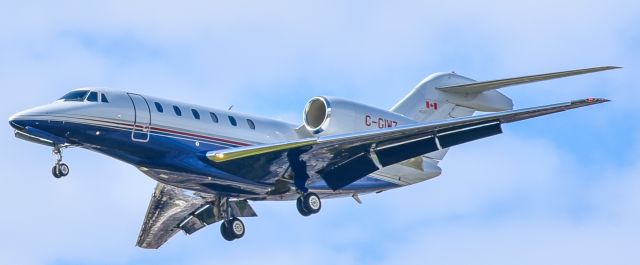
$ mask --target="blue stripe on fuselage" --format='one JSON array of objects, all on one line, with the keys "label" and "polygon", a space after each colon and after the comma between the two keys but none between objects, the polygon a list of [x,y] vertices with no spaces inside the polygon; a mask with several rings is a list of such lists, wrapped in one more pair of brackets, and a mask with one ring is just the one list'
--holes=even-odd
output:
[{"label": "blue stripe on fuselage", "polygon": [[[158,181],[169,182],[177,186],[187,188],[196,184],[204,182],[210,177],[233,183],[237,186],[247,185],[257,187],[261,186],[266,188],[272,185],[268,183],[259,183],[216,169],[206,157],[206,152],[240,146],[228,143],[234,140],[219,141],[206,140],[193,136],[193,133],[178,134],[152,130],[148,142],[140,142],[131,140],[133,124],[128,129],[126,124],[113,124],[107,127],[108,121],[102,121],[98,124],[87,121],[77,122],[50,120],[24,120],[20,122],[26,126],[31,126],[58,136],[63,136],[71,143],[107,155],[138,167],[142,167],[171,172],[175,172],[176,179],[163,179]],[[367,192],[398,187],[396,184],[370,177],[366,177],[348,186],[337,193]],[[310,186],[311,189],[330,191],[329,187],[323,182],[316,182]],[[185,175],[201,177],[201,181],[192,179],[177,179]],[[218,190],[216,185],[209,185],[211,190],[215,192],[229,192],[225,190]],[[215,136],[216,139],[225,140],[218,136]],[[256,193],[247,191],[247,195]]]},{"label": "blue stripe on fuselage", "polygon": [[146,167],[174,171],[178,171],[206,176],[235,179],[240,182],[247,182],[247,181],[218,170],[202,161],[206,158],[206,152],[229,148],[229,144],[189,139],[176,135],[172,135],[168,133],[156,132],[151,133],[149,141],[143,142],[131,141],[131,129],[116,128],[93,124],[84,124],[66,121],[44,120],[21,121],[24,124],[66,138],[70,144],[78,145],[107,155],[139,167]]}]

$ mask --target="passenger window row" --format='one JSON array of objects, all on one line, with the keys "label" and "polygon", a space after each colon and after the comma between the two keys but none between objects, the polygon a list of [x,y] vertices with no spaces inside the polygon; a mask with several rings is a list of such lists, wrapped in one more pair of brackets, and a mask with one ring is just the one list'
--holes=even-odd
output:
[{"label": "passenger window row", "polygon": [[[195,109],[191,109],[191,112],[195,120],[200,120],[201,118],[199,111]],[[163,113],[164,109],[161,103],[157,102],[154,102],[155,107],[158,113]],[[228,116],[229,123],[234,127],[238,126],[238,124],[236,118],[232,116]],[[176,116],[182,116],[182,111],[179,106],[173,105],[173,109]],[[215,123],[219,123],[219,121],[218,117],[215,113],[211,112],[209,112],[210,117],[212,122]],[[250,119],[246,119],[247,124],[250,129],[255,130],[256,126],[254,122]]]}]

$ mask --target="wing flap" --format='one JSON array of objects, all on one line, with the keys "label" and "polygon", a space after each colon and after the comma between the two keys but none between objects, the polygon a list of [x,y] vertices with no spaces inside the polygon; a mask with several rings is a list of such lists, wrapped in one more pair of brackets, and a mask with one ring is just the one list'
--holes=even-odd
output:
[{"label": "wing flap", "polygon": [[439,149],[446,148],[480,139],[503,133],[502,132],[501,124],[498,122],[490,122],[492,123],[485,124],[463,129],[440,133],[436,134],[436,138],[439,144]]},{"label": "wing flap", "polygon": [[155,190],[150,201],[136,245],[142,248],[157,249],[167,241],[181,229],[176,226],[189,214],[205,203],[202,198],[185,194],[181,189],[160,183],[157,183]]},{"label": "wing flap", "polygon": [[340,163],[334,166],[325,168],[318,172],[317,172],[324,180],[329,187],[334,190],[338,190],[379,169],[375,162],[371,157],[369,153],[362,152],[342,163]]},{"label": "wing flap", "polygon": [[386,146],[381,144],[380,146],[374,149],[381,165],[385,167],[397,163],[404,161],[409,157],[415,157],[457,145],[495,135],[502,133],[500,122],[492,121],[492,122],[480,124],[466,128],[452,129],[439,131],[435,131],[425,136],[412,141],[408,141],[398,144],[398,143]]},{"label": "wing flap", "polygon": [[156,249],[160,247],[181,230],[189,235],[209,225],[217,222],[223,220],[223,215],[219,209],[225,209],[220,205],[227,203],[230,211],[230,215],[234,217],[253,217],[257,215],[247,201],[241,200],[232,201],[226,200],[221,200],[217,197],[199,193],[186,191],[182,189],[160,183],[157,183],[146,213],[142,227],[140,231],[136,245],[141,248]]},{"label": "wing flap", "polygon": [[438,89],[445,92],[456,93],[480,93],[484,91],[502,88],[504,87],[529,83],[554,79],[603,71],[621,68],[614,66],[604,66],[602,67],[598,67],[574,70],[550,73],[517,77],[487,81],[469,83],[468,84],[439,87]]}]

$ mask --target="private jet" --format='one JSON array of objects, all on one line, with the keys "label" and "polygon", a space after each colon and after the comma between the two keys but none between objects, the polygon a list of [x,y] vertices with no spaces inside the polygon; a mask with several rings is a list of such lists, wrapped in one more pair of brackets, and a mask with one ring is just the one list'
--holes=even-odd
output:
[{"label": "private jet", "polygon": [[81,147],[126,162],[157,182],[148,207],[136,245],[142,248],[157,249],[180,231],[189,235],[218,221],[223,239],[230,241],[244,237],[246,227],[240,218],[258,216],[249,203],[253,201],[294,201],[301,216],[315,215],[321,210],[322,199],[350,197],[360,203],[360,196],[415,184],[441,175],[442,170],[438,165],[451,147],[502,133],[504,124],[609,101],[601,98],[590,98],[549,105],[513,110],[513,101],[498,90],[510,86],[620,68],[606,66],[486,81],[478,81],[452,72],[430,74],[389,110],[336,97],[324,96],[313,97],[305,104],[300,125],[258,116],[180,102],[136,93],[89,87],[73,90],[51,103],[17,113],[8,120],[17,138],[51,147],[56,159],[51,171],[55,178],[66,177],[70,172],[69,166],[63,162],[63,149]]}]

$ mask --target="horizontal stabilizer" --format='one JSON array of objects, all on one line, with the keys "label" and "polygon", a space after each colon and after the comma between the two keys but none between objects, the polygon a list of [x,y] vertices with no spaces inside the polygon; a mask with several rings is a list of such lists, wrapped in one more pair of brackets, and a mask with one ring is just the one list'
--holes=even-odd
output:
[{"label": "horizontal stabilizer", "polygon": [[488,81],[474,82],[467,84],[448,86],[436,88],[439,90],[452,93],[480,93],[484,91],[497,89],[509,86],[517,85],[554,79],[590,73],[615,69],[621,68],[614,66],[605,66],[599,67],[582,69],[567,71],[534,75],[533,75]]}]

